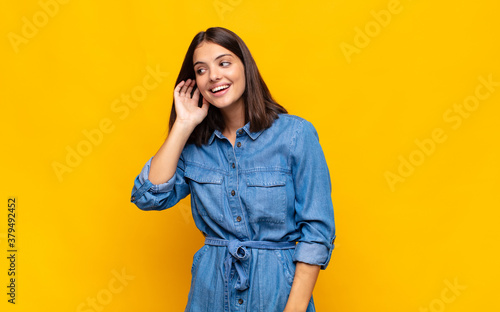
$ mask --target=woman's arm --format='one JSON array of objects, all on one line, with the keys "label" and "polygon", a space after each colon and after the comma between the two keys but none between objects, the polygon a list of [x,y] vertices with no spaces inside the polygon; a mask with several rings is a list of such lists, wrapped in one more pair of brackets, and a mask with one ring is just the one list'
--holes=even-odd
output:
[{"label": "woman's arm", "polygon": [[174,176],[181,153],[188,139],[194,128],[193,126],[185,122],[180,122],[176,121],[169,133],[167,138],[154,156],[151,161],[151,165],[148,179],[154,184],[161,184],[166,182]]},{"label": "woman's arm", "polygon": [[296,264],[295,275],[288,301],[284,311],[288,312],[297,311],[306,311],[320,270],[325,269],[328,265],[334,245],[335,236],[335,226],[331,193],[331,185],[328,168],[324,154],[320,145],[318,135],[313,125],[305,119],[296,128],[294,139],[295,144],[291,147],[291,160],[295,194],[295,216],[296,226],[301,236],[296,246],[293,259]]},{"label": "woman's arm", "polygon": [[188,79],[186,82],[182,81],[176,86],[174,93],[174,102],[177,115],[173,126],[169,133],[167,138],[158,151],[143,167],[140,173],[135,179],[130,201],[143,210],[162,210],[172,207],[180,200],[189,194],[190,190],[188,184],[183,180],[184,162],[182,158],[182,151],[189,137],[196,126],[206,117],[209,105],[204,98],[202,108],[198,107],[199,91],[197,88],[191,98],[191,92],[195,82]]},{"label": "woman's arm", "polygon": [[209,105],[204,98],[202,108],[198,107],[199,91],[197,87],[191,99],[191,92],[195,84],[195,80],[188,79],[186,82],[182,81],[176,86],[174,93],[174,99],[176,114],[176,119],[172,128],[167,138],[155,155],[152,160],[148,179],[154,184],[158,184],[165,183],[174,176],[179,158],[184,147],[190,135],[194,129],[207,115]]},{"label": "woman's arm", "polygon": [[313,265],[301,262],[297,262],[296,267],[294,279],[289,297],[284,312],[305,312],[307,309],[320,270],[320,265]]}]

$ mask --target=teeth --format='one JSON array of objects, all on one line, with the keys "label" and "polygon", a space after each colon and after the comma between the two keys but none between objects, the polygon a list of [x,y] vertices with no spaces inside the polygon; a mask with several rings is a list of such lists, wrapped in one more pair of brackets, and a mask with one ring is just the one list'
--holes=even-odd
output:
[{"label": "teeth", "polygon": [[222,85],[224,86],[220,86],[213,89],[210,91],[214,92],[221,91],[219,90],[225,89],[229,87],[229,85]]}]

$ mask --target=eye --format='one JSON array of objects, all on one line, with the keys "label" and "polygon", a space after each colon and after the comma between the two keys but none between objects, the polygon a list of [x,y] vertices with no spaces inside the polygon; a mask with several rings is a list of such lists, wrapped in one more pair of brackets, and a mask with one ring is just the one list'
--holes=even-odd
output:
[{"label": "eye", "polygon": [[202,68],[200,68],[196,70],[196,72],[199,76],[200,75],[206,70]]},{"label": "eye", "polygon": [[224,67],[226,67],[230,65],[231,63],[227,61],[222,61],[220,64]]}]

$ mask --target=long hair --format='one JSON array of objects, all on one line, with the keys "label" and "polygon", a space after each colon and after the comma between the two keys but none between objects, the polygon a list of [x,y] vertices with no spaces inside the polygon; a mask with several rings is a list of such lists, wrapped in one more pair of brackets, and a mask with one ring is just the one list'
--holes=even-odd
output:
[{"label": "long hair", "polygon": [[[175,86],[184,80],[191,79],[196,80],[193,62],[194,51],[201,42],[210,42],[221,46],[235,54],[243,63],[245,71],[245,90],[242,96],[245,106],[245,123],[250,122],[250,131],[255,132],[268,128],[272,125],[273,121],[277,118],[279,113],[287,113],[287,110],[273,99],[268,88],[261,76],[254,60],[248,48],[241,38],[231,31],[221,27],[213,27],[198,33],[193,39],[186,54],[179,74],[176,81]],[[193,143],[199,146],[206,143],[215,129],[222,131],[225,128],[223,116],[218,108],[210,104],[207,116],[200,124],[195,127],[188,140],[187,144]],[[169,131],[171,130],[176,119],[175,104],[175,100],[173,100],[169,123]],[[202,96],[200,93],[199,105],[201,108]]]}]

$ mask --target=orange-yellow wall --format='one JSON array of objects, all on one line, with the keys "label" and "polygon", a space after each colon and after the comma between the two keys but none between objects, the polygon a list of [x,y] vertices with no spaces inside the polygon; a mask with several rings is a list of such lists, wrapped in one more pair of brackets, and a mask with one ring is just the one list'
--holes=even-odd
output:
[{"label": "orange-yellow wall", "polygon": [[[190,40],[198,32],[214,25],[234,30],[247,43],[271,92],[290,112],[310,120],[316,126],[331,172],[337,232],[336,245],[329,268],[321,273],[314,294],[318,311],[360,312],[443,311],[498,311],[499,218],[500,60],[498,1],[427,1],[422,0],[316,1],[222,0],[208,1],[102,1],[8,0],[0,2],[0,86],[2,151],[0,201],[0,311],[182,311],[188,295],[192,255],[204,242],[190,217],[189,200],[184,200],[171,210],[144,213],[128,201],[135,176],[162,143],[171,106],[173,85]],[[7,303],[7,197],[16,196],[17,291],[16,305]],[[143,89],[144,81],[156,70],[162,72],[150,90]],[[131,94],[135,104],[128,106],[123,100]],[[85,155],[77,157],[70,152],[77,150]]]}]

